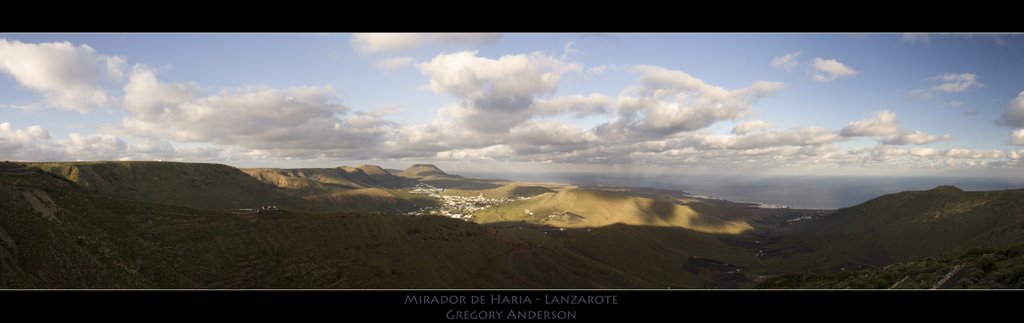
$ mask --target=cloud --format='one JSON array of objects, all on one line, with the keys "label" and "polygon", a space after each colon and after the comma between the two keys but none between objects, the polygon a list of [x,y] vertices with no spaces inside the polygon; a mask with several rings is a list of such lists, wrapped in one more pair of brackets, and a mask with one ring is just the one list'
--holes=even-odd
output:
[{"label": "cloud", "polygon": [[549,154],[541,158],[549,158],[553,154],[562,154],[587,148],[600,143],[599,138],[591,132],[575,125],[571,125],[551,120],[530,121],[511,129],[507,142],[518,156],[542,154]]},{"label": "cloud", "polygon": [[534,111],[534,106],[538,98],[552,95],[556,91],[562,75],[569,72],[577,72],[582,69],[579,64],[569,63],[540,53],[512,55],[506,55],[496,59],[481,57],[475,51],[438,55],[433,59],[418,65],[422,73],[430,78],[429,86],[434,93],[449,95],[458,101],[442,109],[440,116],[455,121],[455,125],[480,133],[502,133],[530,118]]},{"label": "cloud", "polygon": [[766,122],[762,120],[752,120],[741,123],[737,125],[732,129],[731,133],[740,135],[755,131],[770,129],[774,127],[774,125],[770,123]]},{"label": "cloud", "polygon": [[604,74],[609,69],[608,65],[600,65],[592,67],[586,69],[585,74],[588,76],[596,76]]},{"label": "cloud", "polygon": [[964,104],[960,101],[952,100],[954,101],[950,101],[948,104],[953,107],[959,107],[963,105]]},{"label": "cloud", "polygon": [[635,72],[640,75],[635,85],[623,92],[616,101],[617,118],[597,126],[595,130],[600,136],[610,139],[615,138],[619,140],[663,137],[673,134],[705,128],[718,121],[738,119],[748,114],[756,102],[761,98],[777,91],[784,87],[783,83],[759,81],[746,88],[729,90],[709,84],[684,72],[653,66],[642,65],[635,68]]},{"label": "cloud", "polygon": [[577,117],[582,117],[610,113],[610,109],[612,101],[610,97],[600,94],[595,93],[587,96],[574,95],[559,97],[547,100],[540,99],[536,101],[533,109],[537,114],[550,115],[555,115],[565,113],[571,113]]},{"label": "cloud", "polygon": [[890,145],[905,145],[909,144],[916,145],[921,145],[941,141],[948,141],[953,139],[950,135],[937,136],[918,131],[911,132],[905,132],[888,136],[884,138],[881,142]]},{"label": "cloud", "polygon": [[573,41],[569,41],[564,44],[563,51],[563,53],[561,57],[562,60],[566,60],[570,57],[576,55],[579,51],[579,49],[575,48],[575,42]]},{"label": "cloud", "polygon": [[84,135],[76,133],[71,133],[67,139],[57,141],[57,144],[63,148],[63,153],[71,158],[78,160],[116,160],[124,153],[128,146],[126,142],[116,136],[110,135]]},{"label": "cloud", "polygon": [[1017,128],[1024,128],[1024,91],[1022,91],[1013,99],[1008,104],[1006,110],[997,122],[999,125]]},{"label": "cloud", "polygon": [[690,137],[690,145],[704,148],[721,149],[735,149],[742,150],[783,146],[804,146],[830,144],[843,138],[831,130],[819,127],[803,127],[789,130],[725,135],[713,135],[697,134]]},{"label": "cloud", "polygon": [[970,73],[961,73],[957,74],[951,73],[940,75],[928,79],[939,83],[927,89],[916,89],[909,92],[910,96],[921,99],[926,99],[931,97],[938,93],[958,93],[963,92],[971,88],[983,87],[985,85],[977,81],[977,75]]},{"label": "cloud", "polygon": [[0,38],[0,71],[11,75],[20,85],[42,93],[48,104],[56,108],[77,111],[84,113],[99,108],[105,108],[112,104],[114,100],[101,86],[101,82],[106,79],[121,80],[125,63],[125,58],[98,55],[94,49],[84,44],[76,46],[68,42],[34,43],[23,43],[19,41],[10,41]]},{"label": "cloud", "polygon": [[360,33],[356,33],[351,36],[350,45],[362,54],[370,54],[406,51],[430,44],[467,47],[475,47],[495,42],[501,38],[501,34],[472,33]]},{"label": "cloud", "polygon": [[353,113],[346,107],[338,103],[332,86],[285,88],[251,87],[221,90],[218,94],[205,95],[195,83],[165,83],[158,80],[153,69],[138,64],[133,70],[125,89],[125,109],[130,112],[119,128],[109,129],[116,133],[138,136],[155,136],[181,142],[198,142],[229,146],[237,146],[279,156],[317,156],[325,154],[341,154],[373,146],[382,141],[395,125],[377,114],[358,112]]},{"label": "cloud", "polygon": [[895,113],[887,110],[874,112],[872,118],[851,122],[847,126],[840,130],[839,134],[844,137],[875,137],[879,138],[879,143],[885,145],[921,145],[935,142],[952,140],[952,136],[948,135],[938,136],[933,135],[920,131],[904,131],[900,126]]},{"label": "cloud", "polygon": [[495,145],[477,149],[463,149],[439,152],[435,155],[437,159],[446,160],[493,160],[496,158],[503,158],[513,156],[514,152],[510,146],[506,145]]},{"label": "cloud", "polygon": [[815,58],[811,61],[812,67],[812,77],[815,81],[826,82],[845,77],[852,76],[859,73],[853,69],[834,59],[829,59]]},{"label": "cloud", "polygon": [[1020,145],[1024,146],[1024,129],[1018,129],[1014,131],[1013,131],[1010,136],[1010,143],[1016,145]]},{"label": "cloud", "polygon": [[22,143],[31,143],[40,140],[46,140],[51,138],[49,132],[45,129],[38,125],[34,125],[24,129],[13,129],[11,124],[9,122],[0,123],[0,138],[5,138],[12,141]]},{"label": "cloud", "polygon": [[946,151],[941,155],[948,157],[954,158],[969,159],[994,159],[1001,158],[1005,155],[1003,151],[995,150],[980,150],[957,148],[953,148]]},{"label": "cloud", "polygon": [[901,131],[895,113],[887,110],[878,111],[873,114],[872,118],[853,122],[851,122],[839,132],[841,135],[846,137],[869,136],[886,136],[895,135]]},{"label": "cloud", "polygon": [[375,66],[381,70],[390,72],[399,70],[412,65],[415,61],[415,59],[411,57],[394,57],[392,58],[383,59],[375,61]]},{"label": "cloud", "polygon": [[936,149],[932,148],[914,147],[910,150],[911,155],[917,157],[930,157],[939,155],[939,153]]},{"label": "cloud", "polygon": [[796,52],[787,54],[783,56],[777,56],[773,58],[771,62],[771,66],[779,70],[791,71],[798,65],[797,58],[801,53],[801,50]]}]

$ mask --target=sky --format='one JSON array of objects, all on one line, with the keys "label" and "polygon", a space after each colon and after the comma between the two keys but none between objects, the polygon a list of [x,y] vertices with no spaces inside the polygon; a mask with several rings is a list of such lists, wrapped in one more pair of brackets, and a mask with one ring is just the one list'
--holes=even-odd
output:
[{"label": "sky", "polygon": [[369,163],[400,169],[414,163],[434,163],[448,170],[539,172],[683,173],[884,176],[926,175],[1001,176],[1020,173],[1024,158],[1024,36],[1000,34],[527,34],[0,34],[0,160],[39,161],[111,160],[155,160],[222,163],[242,167],[331,167]]}]

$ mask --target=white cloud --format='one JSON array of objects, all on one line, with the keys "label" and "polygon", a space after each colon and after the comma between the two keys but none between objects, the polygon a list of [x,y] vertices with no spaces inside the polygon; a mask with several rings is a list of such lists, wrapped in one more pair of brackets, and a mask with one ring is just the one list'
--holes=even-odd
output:
[{"label": "white cloud", "polygon": [[126,59],[122,57],[116,56],[107,56],[101,58],[105,60],[107,76],[111,79],[118,81],[123,80],[127,63]]},{"label": "white cloud", "polygon": [[881,141],[882,143],[890,145],[905,145],[909,144],[916,145],[921,145],[935,142],[953,140],[950,135],[937,136],[918,131],[914,131],[912,132],[905,132],[888,136]]},{"label": "white cloud", "polygon": [[564,44],[563,51],[563,53],[561,57],[562,60],[566,60],[570,57],[576,55],[579,51],[575,46],[575,42],[571,41],[569,41]]},{"label": "white cloud", "polygon": [[952,100],[954,101],[950,101],[948,104],[953,107],[959,107],[963,105],[964,104],[960,101]]},{"label": "white cloud", "polygon": [[852,76],[858,73],[855,70],[834,59],[829,59],[815,58],[811,61],[812,67],[812,77],[815,81],[826,82],[834,80],[839,78]]},{"label": "white cloud", "polygon": [[939,153],[936,149],[932,148],[914,147],[910,151],[912,156],[921,157],[928,157],[937,156]]},{"label": "white cloud", "polygon": [[801,54],[801,50],[796,52],[787,54],[783,56],[777,56],[773,58],[771,62],[771,66],[779,70],[792,71],[798,64],[797,57]]},{"label": "white cloud", "polygon": [[181,142],[197,142],[240,147],[278,156],[318,156],[324,154],[367,153],[361,149],[373,146],[382,141],[395,125],[378,115],[370,113],[349,113],[348,108],[338,103],[332,86],[312,87],[296,87],[284,89],[253,87],[223,90],[214,95],[203,95],[195,83],[164,83],[159,81],[151,67],[135,66],[125,90],[125,107],[131,114],[123,120],[121,127],[110,131],[137,136],[155,136]]},{"label": "white cloud", "polygon": [[774,127],[774,124],[769,123],[762,120],[752,120],[741,123],[737,125],[732,129],[731,133],[740,135],[755,131],[770,129]]},{"label": "white cloud", "polygon": [[870,153],[875,161],[888,162],[895,160],[898,157],[906,156],[909,152],[907,150],[899,148],[895,146],[882,144],[884,145],[879,145]]},{"label": "white cloud", "polygon": [[954,158],[969,159],[993,159],[1002,158],[1006,154],[1002,151],[996,150],[980,150],[957,148],[952,148],[944,152],[943,156]]},{"label": "white cloud", "polygon": [[742,150],[783,146],[806,146],[828,144],[843,139],[832,130],[819,127],[803,127],[789,130],[726,135],[715,135],[695,134],[689,138],[693,138],[691,144],[699,147],[717,149],[735,149]]},{"label": "white cloud", "polygon": [[585,73],[586,75],[591,77],[601,75],[605,73],[609,69],[608,65],[599,65],[597,66],[591,67],[587,69],[586,69]]},{"label": "white cloud", "polygon": [[477,52],[460,52],[449,54],[442,54],[427,62],[419,63],[419,69],[430,78],[429,86],[435,93],[449,95],[456,99],[456,103],[443,108],[440,113],[442,117],[450,118],[458,126],[480,133],[502,133],[528,119],[532,116],[534,104],[538,98],[552,95],[556,90],[562,75],[569,72],[579,72],[581,68],[580,64],[569,63],[540,53],[513,55],[506,55],[496,59],[477,56]]},{"label": "white cloud", "polygon": [[125,63],[124,58],[98,55],[94,49],[84,44],[76,46],[68,42],[34,43],[23,43],[19,41],[10,41],[0,38],[0,71],[11,75],[20,85],[42,93],[48,104],[56,108],[73,110],[85,113],[95,109],[108,107],[114,100],[101,86],[101,82],[107,77],[118,81],[122,76]]},{"label": "white cloud", "polygon": [[130,73],[129,81],[124,87],[124,97],[122,101],[123,106],[137,118],[145,120],[156,120],[163,116],[168,116],[180,106],[192,100],[199,95],[200,89],[196,83],[162,83],[157,78],[155,70],[145,65],[137,64]]},{"label": "white cloud", "polygon": [[12,125],[8,122],[0,123],[0,138],[5,138],[12,141],[22,143],[31,143],[40,140],[46,140],[51,138],[49,132],[45,129],[38,125],[34,125],[24,129],[13,129]]},{"label": "white cloud", "polygon": [[509,145],[494,145],[478,149],[463,149],[439,152],[435,155],[437,159],[446,160],[493,160],[496,158],[504,158],[514,156],[514,151]]},{"label": "white cloud", "polygon": [[983,87],[985,85],[977,81],[977,75],[970,73],[949,73],[929,78],[929,80],[940,82],[928,89],[917,89],[909,92],[910,96],[921,99],[926,99],[931,97],[940,92],[949,93],[958,93],[963,92],[971,88]]},{"label": "white cloud", "polygon": [[612,99],[604,95],[595,93],[587,96],[574,95],[559,97],[547,100],[540,99],[535,102],[534,111],[539,114],[553,115],[570,112],[577,117],[583,117],[591,115],[604,114],[609,113]]},{"label": "white cloud", "polygon": [[65,156],[78,160],[117,160],[124,153],[128,146],[126,142],[116,136],[108,135],[84,135],[76,133],[71,133],[67,139],[57,141],[58,146],[62,146]]},{"label": "white cloud", "polygon": [[758,81],[749,87],[733,90],[729,90],[709,84],[682,71],[671,70],[655,66],[638,66],[635,70],[640,76],[635,85],[621,93],[616,102],[617,118],[600,125],[594,130],[603,137],[616,140],[662,137],[682,132],[705,128],[716,122],[724,120],[736,120],[748,114],[759,99],[777,91],[784,87],[783,83]]},{"label": "white cloud", "polygon": [[511,129],[507,141],[518,154],[560,153],[589,148],[589,145],[599,143],[597,136],[579,126],[566,124],[551,120],[543,121],[530,121]]},{"label": "white cloud", "polygon": [[1010,136],[1010,143],[1016,145],[1020,145],[1024,146],[1024,129],[1018,129],[1014,131],[1013,131]]},{"label": "white cloud", "polygon": [[438,33],[357,33],[352,35],[350,42],[351,46],[361,53],[366,54],[406,51],[430,44],[437,44],[454,46],[475,47],[494,42],[501,38],[501,34],[471,33],[452,33],[446,34]]},{"label": "white cloud", "polygon": [[847,137],[866,136],[887,136],[894,135],[900,132],[900,128],[895,113],[887,110],[875,112],[871,118],[850,123],[840,131],[840,134]]},{"label": "white cloud", "polygon": [[412,65],[415,61],[415,59],[411,57],[394,57],[392,58],[383,59],[375,61],[375,66],[379,69],[385,71],[396,71]]},{"label": "white cloud", "polygon": [[125,142],[116,136],[108,135],[84,135],[77,133],[72,133],[65,139],[53,140],[47,130],[37,125],[31,126],[24,129],[14,129],[9,122],[0,123],[0,155],[4,156],[3,159],[36,161],[45,160],[115,160],[122,156],[127,146]]},{"label": "white cloud", "polygon": [[872,118],[853,122],[850,122],[847,126],[840,130],[839,135],[846,137],[875,137],[879,138],[879,143],[885,145],[905,145],[909,144],[918,145],[926,144],[935,142],[952,140],[951,135],[936,136],[920,131],[904,131],[900,126],[895,113],[887,110],[874,112]]},{"label": "white cloud", "polygon": [[1022,91],[1013,99],[1009,103],[1006,110],[998,121],[999,124],[1002,125],[1017,128],[1024,128],[1024,91]]}]

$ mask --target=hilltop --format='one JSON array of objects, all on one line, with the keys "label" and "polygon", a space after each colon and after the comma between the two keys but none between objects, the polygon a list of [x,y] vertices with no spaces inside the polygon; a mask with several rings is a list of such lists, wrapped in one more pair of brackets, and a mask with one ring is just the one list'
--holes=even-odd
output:
[{"label": "hilltop", "polygon": [[215,209],[248,208],[266,205],[275,205],[295,209],[312,209],[309,205],[300,199],[283,194],[273,186],[265,184],[234,167],[218,164],[163,162],[133,161],[129,162],[69,162],[47,163],[25,163],[26,166],[40,169],[76,183],[85,189],[115,198],[163,204]]},{"label": "hilltop", "polygon": [[452,175],[447,174],[439,168],[434,165],[430,164],[415,164],[398,174],[396,175],[409,178],[443,177],[452,177]]}]

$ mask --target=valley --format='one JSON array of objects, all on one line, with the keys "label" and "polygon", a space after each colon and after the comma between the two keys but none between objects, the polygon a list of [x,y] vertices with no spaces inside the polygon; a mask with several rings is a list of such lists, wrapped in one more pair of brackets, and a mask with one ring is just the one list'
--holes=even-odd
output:
[{"label": "valley", "polygon": [[372,165],[295,169],[242,169],[216,164],[157,162],[89,162],[27,163],[1,162],[0,175],[0,288],[753,288],[876,288],[902,281],[897,287],[916,288],[945,279],[939,288],[1016,287],[1017,244],[1024,242],[1024,190],[966,192],[952,186],[886,195],[856,206],[837,210],[805,210],[765,204],[727,201],[671,190],[563,183],[519,182],[461,177],[427,164],[416,164],[405,170],[389,170]]}]

